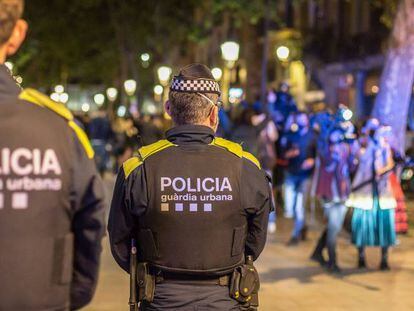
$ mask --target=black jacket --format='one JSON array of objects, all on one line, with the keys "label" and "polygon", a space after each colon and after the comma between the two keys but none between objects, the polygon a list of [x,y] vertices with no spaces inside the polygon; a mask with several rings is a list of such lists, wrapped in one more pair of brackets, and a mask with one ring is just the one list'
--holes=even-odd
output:
[{"label": "black jacket", "polygon": [[[72,122],[42,104],[58,105],[32,90],[33,102],[22,99],[22,90],[17,86],[4,66],[0,66],[0,258],[0,310],[58,310],[77,309],[87,304],[92,298],[96,286],[101,248],[101,239],[104,234],[104,196],[102,183],[97,173],[90,152],[88,157],[86,150],[90,150],[86,137]],[[61,107],[64,115],[71,116],[69,112]]]},{"label": "black jacket", "polygon": [[[258,166],[257,160],[249,154],[242,151],[239,145],[221,139],[220,142],[230,146],[228,150],[215,143],[214,133],[208,126],[186,125],[171,129],[166,134],[168,140],[140,149],[139,157],[131,159],[125,163],[117,178],[110,212],[108,228],[112,253],[117,262],[125,271],[129,272],[129,256],[130,242],[132,238],[138,239],[139,261],[147,261],[163,270],[188,273],[221,274],[227,273],[244,259],[244,255],[252,255],[256,260],[265,246],[268,219],[268,215],[272,207],[271,193],[267,176]],[[169,184],[177,177],[182,179],[176,181],[175,189]],[[230,185],[221,183],[227,175]],[[183,180],[187,183],[184,189]],[[204,185],[203,178],[207,178]]]}]

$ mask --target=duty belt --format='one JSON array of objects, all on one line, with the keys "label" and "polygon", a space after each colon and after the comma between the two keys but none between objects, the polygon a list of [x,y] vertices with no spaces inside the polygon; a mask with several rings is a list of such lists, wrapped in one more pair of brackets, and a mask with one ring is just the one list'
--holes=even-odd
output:
[{"label": "duty belt", "polygon": [[156,283],[171,282],[177,283],[181,283],[201,285],[213,285],[228,286],[230,282],[230,275],[218,276],[194,275],[176,273],[164,271],[158,271],[156,274]]}]

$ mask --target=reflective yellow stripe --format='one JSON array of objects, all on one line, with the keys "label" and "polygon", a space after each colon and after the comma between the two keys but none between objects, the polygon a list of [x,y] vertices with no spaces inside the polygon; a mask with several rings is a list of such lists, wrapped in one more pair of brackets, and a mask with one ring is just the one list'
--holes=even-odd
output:
[{"label": "reflective yellow stripe", "polygon": [[261,167],[260,163],[257,158],[250,153],[245,151],[244,150],[242,155],[244,159],[245,158],[249,160],[254,164],[260,169],[261,169]]},{"label": "reflective yellow stripe", "polygon": [[20,99],[23,99],[42,106],[51,110],[64,118],[68,120],[73,120],[74,118],[72,114],[69,109],[66,108],[63,104],[55,102],[52,100],[47,96],[41,93],[36,90],[32,89],[29,88],[22,91],[19,96]]},{"label": "reflective yellow stripe", "polygon": [[125,178],[129,178],[128,177],[136,168],[140,166],[143,162],[138,159],[137,157],[134,157],[129,159],[123,163],[123,167]]},{"label": "reflective yellow stripe", "polygon": [[150,156],[151,155],[167,148],[172,146],[176,146],[174,144],[167,140],[161,140],[157,142],[149,145],[148,146],[144,146],[139,149],[139,153],[143,160]]},{"label": "reflective yellow stripe", "polygon": [[57,103],[53,101],[47,96],[33,89],[24,89],[19,95],[19,99],[32,103],[45,108],[52,111],[62,117],[68,121],[68,125],[73,129],[78,138],[86,153],[88,158],[91,159],[94,157],[94,151],[92,147],[86,134],[81,127],[80,127],[74,122],[74,118],[70,110],[66,108],[63,104]]},{"label": "reflective yellow stripe", "polygon": [[252,162],[254,164],[260,169],[261,169],[260,163],[257,158],[250,153],[243,150],[241,146],[241,145],[219,137],[217,137],[213,140],[212,144],[223,148],[236,155],[241,158],[245,158]]},{"label": "reflective yellow stripe", "polygon": [[217,137],[213,140],[212,144],[223,148],[236,155],[241,158],[243,154],[243,151],[241,145],[219,137]]},{"label": "reflective yellow stripe", "polygon": [[125,178],[129,178],[127,177],[138,167],[143,164],[143,161],[150,156],[165,149],[169,147],[175,146],[175,145],[167,140],[161,140],[157,142],[146,146],[141,147],[138,152],[139,153],[139,157],[134,157],[124,162],[123,167]]},{"label": "reflective yellow stripe", "polygon": [[94,151],[92,147],[86,134],[81,127],[80,127],[73,121],[69,121],[68,123],[70,127],[74,130],[80,142],[84,148],[88,158],[91,159],[95,158],[94,157]]}]

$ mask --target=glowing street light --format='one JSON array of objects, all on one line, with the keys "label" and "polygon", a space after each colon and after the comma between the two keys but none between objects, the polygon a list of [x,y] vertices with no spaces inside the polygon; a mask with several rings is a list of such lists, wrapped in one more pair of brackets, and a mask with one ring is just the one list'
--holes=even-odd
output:
[{"label": "glowing street light", "polygon": [[105,96],[103,94],[99,93],[94,95],[94,101],[97,106],[100,107],[104,104],[105,100]]},{"label": "glowing street light", "polygon": [[158,68],[157,72],[158,78],[162,85],[166,86],[167,85],[168,85],[172,72],[172,70],[170,67],[166,66],[162,66]]},{"label": "glowing street light", "polygon": [[142,62],[148,62],[150,60],[150,56],[149,53],[142,53],[140,57]]},{"label": "glowing street light", "polygon": [[58,93],[54,92],[50,95],[50,97],[51,99],[56,102],[60,102],[60,95]]},{"label": "glowing street light", "polygon": [[129,79],[124,82],[124,86],[125,92],[126,92],[128,96],[130,96],[134,95],[135,92],[137,87],[137,82],[134,80],[133,79]]},{"label": "glowing street light", "polygon": [[118,90],[117,89],[113,87],[109,87],[106,91],[106,93],[107,97],[110,102],[114,102],[117,98],[118,94]]},{"label": "glowing street light", "polygon": [[290,53],[290,51],[288,47],[281,45],[283,46],[279,46],[276,50],[276,54],[278,58],[280,61],[284,61],[288,60]]},{"label": "glowing street light", "polygon": [[13,71],[14,65],[12,62],[8,61],[7,60],[4,64],[9,70],[11,72]]},{"label": "glowing street light", "polygon": [[62,92],[64,93],[59,94],[59,101],[64,104],[66,104],[68,102],[69,98],[69,97],[68,93]]},{"label": "glowing street light", "polygon": [[63,85],[56,85],[54,88],[55,93],[56,93],[60,94],[64,92],[64,90],[65,90]]},{"label": "glowing street light", "polygon": [[86,113],[87,112],[90,110],[90,104],[88,103],[83,103],[81,107],[81,110]]},{"label": "glowing street light", "polygon": [[158,96],[162,94],[163,92],[163,87],[160,85],[156,85],[154,88],[154,94],[158,95]]},{"label": "glowing street light", "polygon": [[211,70],[213,76],[215,80],[220,81],[221,78],[223,73],[221,69],[217,67],[216,67]]},{"label": "glowing street light", "polygon": [[119,106],[117,110],[117,113],[118,117],[125,117],[127,110],[125,106]]},{"label": "glowing street light", "polygon": [[224,42],[221,46],[222,57],[225,61],[230,62],[234,62],[238,60],[239,56],[239,51],[240,47],[238,43],[233,41],[226,41],[228,42]]}]

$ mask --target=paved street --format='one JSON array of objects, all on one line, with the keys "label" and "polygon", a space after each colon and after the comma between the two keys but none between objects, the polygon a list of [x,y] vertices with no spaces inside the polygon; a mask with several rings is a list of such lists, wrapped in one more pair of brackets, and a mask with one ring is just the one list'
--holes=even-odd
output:
[{"label": "paved street", "polygon": [[[257,264],[261,277],[262,285],[260,297],[261,301],[261,310],[287,310],[291,311],[300,310],[327,310],[331,311],[354,310],[397,311],[414,310],[414,294],[412,286],[414,282],[414,238],[410,236],[400,237],[400,245],[393,250],[390,255],[391,272],[378,272],[376,268],[379,264],[379,249],[370,249],[367,254],[369,269],[361,271],[355,269],[356,257],[356,251],[353,246],[349,244],[347,235],[343,233],[340,240],[339,251],[340,263],[344,270],[343,277],[330,276],[316,264],[308,260],[318,232],[317,227],[311,230],[309,240],[298,247],[287,248],[284,244],[288,238],[290,222],[279,219],[277,235],[269,237],[266,248]],[[105,239],[102,269],[96,296],[92,304],[84,310],[89,311],[126,310],[129,290],[128,276],[115,264],[111,257],[107,239]]]}]

